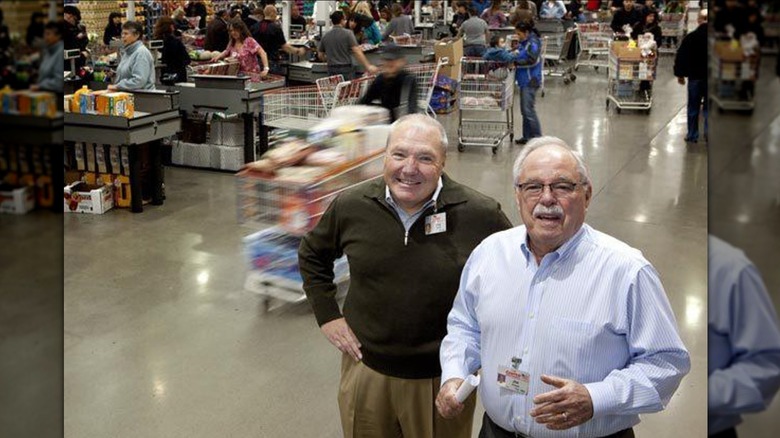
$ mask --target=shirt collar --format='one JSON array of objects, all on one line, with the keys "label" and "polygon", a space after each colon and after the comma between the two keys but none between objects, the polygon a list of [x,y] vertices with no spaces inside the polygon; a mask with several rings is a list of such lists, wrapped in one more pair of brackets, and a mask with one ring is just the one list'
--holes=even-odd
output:
[{"label": "shirt collar", "polygon": [[[576,248],[581,240],[586,231],[587,225],[583,224],[577,232],[567,241],[556,250],[550,254],[555,254],[555,259],[560,259],[566,256]],[[528,242],[529,237],[526,228],[521,245],[521,250],[527,261],[530,261],[534,255],[531,251]]]},{"label": "shirt collar", "polygon": [[[423,209],[430,204],[437,202],[440,193],[443,187],[442,177],[440,176],[438,180],[437,187],[432,196],[430,200],[424,204]],[[393,198],[391,193],[389,189],[389,186],[385,185],[385,198],[386,202],[395,208],[400,208]]]}]

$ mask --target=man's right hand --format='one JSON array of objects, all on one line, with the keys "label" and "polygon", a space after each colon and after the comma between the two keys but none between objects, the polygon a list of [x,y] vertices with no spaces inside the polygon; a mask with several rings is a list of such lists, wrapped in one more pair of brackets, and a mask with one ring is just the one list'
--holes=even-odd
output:
[{"label": "man's right hand", "polygon": [[369,65],[366,70],[367,70],[368,73],[374,75],[378,74],[380,72],[379,68],[373,65]]},{"label": "man's right hand", "polygon": [[461,413],[465,405],[457,401],[456,394],[457,390],[463,382],[463,379],[457,378],[450,379],[442,385],[437,396],[435,403],[440,415],[446,419],[452,419]]},{"label": "man's right hand", "polygon": [[362,353],[360,352],[361,344],[347,324],[344,317],[327,322],[320,327],[323,333],[329,341],[341,351],[350,355],[356,362],[362,360]]}]

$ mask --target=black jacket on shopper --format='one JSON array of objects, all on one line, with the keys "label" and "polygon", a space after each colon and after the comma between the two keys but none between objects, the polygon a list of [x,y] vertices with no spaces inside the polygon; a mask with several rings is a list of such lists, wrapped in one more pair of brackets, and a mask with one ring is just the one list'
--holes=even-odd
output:
[{"label": "black jacket on shopper", "polygon": [[359,104],[372,104],[375,100],[379,100],[381,106],[389,110],[391,115],[391,123],[404,115],[417,112],[417,86],[416,78],[405,71],[401,71],[398,75],[393,78],[389,78],[383,74],[377,76],[368,89],[365,94],[360,100]]},{"label": "black jacket on shopper", "polygon": [[196,3],[190,2],[185,9],[185,13],[187,17],[193,17],[200,16],[199,26],[197,26],[201,29],[206,28],[206,18],[208,14],[205,4],[201,3]]},{"label": "black jacket on shopper", "polygon": [[707,78],[708,72],[708,48],[707,31],[708,27],[707,22],[699,25],[697,29],[684,37],[676,53],[674,67],[674,75],[677,77],[685,77],[695,80],[702,80]]},{"label": "black jacket on shopper", "polygon": [[622,33],[624,25],[628,24],[632,27],[644,21],[644,14],[640,8],[635,5],[631,11],[627,11],[624,9],[617,10],[614,14],[611,23],[611,27],[613,31]]},{"label": "black jacket on shopper", "polygon": [[230,41],[230,38],[227,25],[224,19],[215,16],[209,24],[206,32],[206,36],[204,46],[205,50],[222,52],[226,49]]},{"label": "black jacket on shopper", "polygon": [[176,74],[175,82],[186,82],[187,78],[186,68],[191,62],[189,55],[184,45],[180,39],[170,34],[164,37],[161,55],[161,59],[165,66],[162,70],[163,79],[167,75]]}]

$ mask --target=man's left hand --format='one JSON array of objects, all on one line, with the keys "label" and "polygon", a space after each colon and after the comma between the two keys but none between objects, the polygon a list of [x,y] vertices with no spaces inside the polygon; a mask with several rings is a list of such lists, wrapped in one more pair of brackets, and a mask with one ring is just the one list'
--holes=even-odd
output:
[{"label": "man's left hand", "polygon": [[541,380],[545,383],[553,386],[557,389],[536,396],[533,401],[536,405],[530,412],[531,416],[535,418],[536,422],[545,425],[550,430],[565,430],[587,422],[593,417],[593,406],[591,397],[586,387],[580,383],[575,381],[552,376],[542,375]]}]

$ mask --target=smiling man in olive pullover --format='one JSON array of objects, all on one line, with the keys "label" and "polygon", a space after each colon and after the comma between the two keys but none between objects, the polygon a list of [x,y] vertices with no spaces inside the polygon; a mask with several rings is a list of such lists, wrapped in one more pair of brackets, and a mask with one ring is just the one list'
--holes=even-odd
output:
[{"label": "smiling man in olive pullover", "polygon": [[[456,182],[443,173],[447,143],[446,133],[440,123],[419,113],[402,117],[392,125],[384,163],[384,177],[348,190],[335,199],[314,229],[303,238],[299,251],[299,263],[305,290],[322,331],[331,343],[343,352],[340,389],[338,398],[345,437],[381,436],[470,438],[473,415],[463,415],[448,421],[437,414],[434,405],[441,373],[438,355],[441,341],[446,334],[446,319],[457,291],[461,271],[472,250],[487,236],[511,227],[498,202]],[[335,298],[333,261],[343,254],[348,258],[351,277],[342,315]],[[473,413],[475,402],[473,395],[467,404]]]}]

